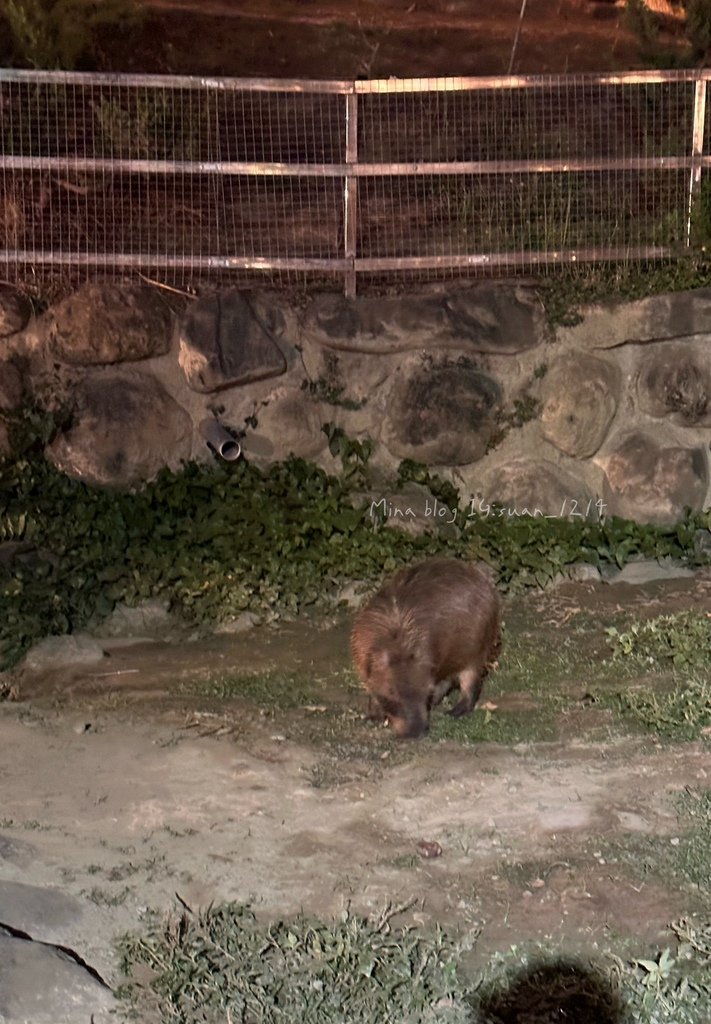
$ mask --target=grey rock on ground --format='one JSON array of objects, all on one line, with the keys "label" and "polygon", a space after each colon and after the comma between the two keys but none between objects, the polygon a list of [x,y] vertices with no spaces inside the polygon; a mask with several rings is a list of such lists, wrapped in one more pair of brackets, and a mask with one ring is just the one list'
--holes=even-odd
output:
[{"label": "grey rock on ground", "polygon": [[47,637],[31,647],[21,664],[23,668],[32,671],[40,671],[74,665],[88,665],[97,664],[104,659],[105,653],[101,644],[89,634],[77,633],[71,635]]},{"label": "grey rock on ground", "polygon": [[109,987],[105,985],[91,972],[58,947],[9,935],[0,925],[0,1024],[108,1024],[116,1019],[110,1012],[114,1006],[114,998]]},{"label": "grey rock on ground", "polygon": [[99,638],[119,638],[132,637],[141,638],[166,635],[172,633],[178,625],[175,618],[168,611],[168,602],[155,598],[132,607],[122,603],[117,604],[111,613],[92,629],[92,636]]},{"label": "grey rock on ground", "polygon": [[666,580],[678,578],[690,578],[695,576],[694,570],[672,562],[661,562],[651,559],[646,559],[626,564],[621,570],[612,570],[603,574],[604,582],[609,584],[618,583],[624,583],[641,585],[655,581]]},{"label": "grey rock on ground", "polygon": [[[0,880],[0,1024],[92,1024],[103,1024],[116,1019],[108,1015],[114,1001],[111,991],[94,969],[73,952],[73,941],[68,937],[84,933],[89,925],[82,902],[57,888],[43,887],[16,881]],[[32,856],[35,852],[29,844],[0,836],[0,862],[11,864]]]}]

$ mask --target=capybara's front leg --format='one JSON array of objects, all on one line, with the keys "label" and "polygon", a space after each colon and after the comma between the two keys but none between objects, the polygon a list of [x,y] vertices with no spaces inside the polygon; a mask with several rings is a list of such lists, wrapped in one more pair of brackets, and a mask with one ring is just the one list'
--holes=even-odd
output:
[{"label": "capybara's front leg", "polygon": [[368,700],[367,718],[371,721],[378,723],[382,723],[386,720],[386,716],[379,702],[371,695],[369,695]]},{"label": "capybara's front leg", "polygon": [[448,713],[454,717],[461,717],[471,712],[481,693],[483,684],[483,674],[473,669],[465,669],[458,674],[458,680],[461,693],[460,699]]}]

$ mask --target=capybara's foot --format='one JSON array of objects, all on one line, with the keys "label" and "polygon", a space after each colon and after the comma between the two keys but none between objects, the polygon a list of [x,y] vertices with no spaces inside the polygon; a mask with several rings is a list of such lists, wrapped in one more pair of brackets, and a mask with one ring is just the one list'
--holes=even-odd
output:
[{"label": "capybara's foot", "polygon": [[457,718],[462,717],[472,711],[474,702],[468,695],[460,699],[448,712],[452,717]]}]

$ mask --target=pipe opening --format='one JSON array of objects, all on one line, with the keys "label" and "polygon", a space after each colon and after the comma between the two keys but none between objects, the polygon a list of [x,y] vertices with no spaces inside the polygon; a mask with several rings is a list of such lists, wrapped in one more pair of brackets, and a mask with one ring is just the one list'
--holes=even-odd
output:
[{"label": "pipe opening", "polygon": [[240,457],[242,449],[238,441],[215,419],[208,418],[201,422],[200,429],[210,449],[226,461],[235,461]]}]

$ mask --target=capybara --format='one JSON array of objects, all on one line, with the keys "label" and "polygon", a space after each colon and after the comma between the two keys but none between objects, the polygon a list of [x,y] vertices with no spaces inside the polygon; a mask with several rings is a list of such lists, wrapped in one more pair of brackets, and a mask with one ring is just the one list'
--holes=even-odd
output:
[{"label": "capybara", "polygon": [[487,567],[446,558],[433,558],[399,571],[357,614],[351,636],[351,649],[356,668],[370,699],[370,710],[373,717],[385,717],[398,737],[419,738],[429,730],[430,709],[458,684],[462,696],[449,713],[458,717],[471,711],[480,694],[484,679],[500,648],[500,600]]}]

